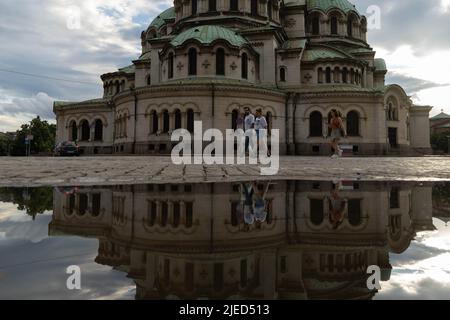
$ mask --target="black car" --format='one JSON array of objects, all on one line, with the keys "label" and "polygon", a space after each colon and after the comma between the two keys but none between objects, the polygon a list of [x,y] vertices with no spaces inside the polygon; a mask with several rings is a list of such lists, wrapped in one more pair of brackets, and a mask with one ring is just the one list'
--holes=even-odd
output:
[{"label": "black car", "polygon": [[76,143],[75,142],[65,141],[67,142],[62,142],[56,145],[54,152],[55,156],[79,156],[79,149]]}]

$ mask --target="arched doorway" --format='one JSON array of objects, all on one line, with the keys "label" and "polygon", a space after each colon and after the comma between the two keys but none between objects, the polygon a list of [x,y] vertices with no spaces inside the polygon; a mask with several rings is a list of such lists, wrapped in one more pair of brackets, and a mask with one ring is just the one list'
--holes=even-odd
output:
[{"label": "arched doorway", "polygon": [[95,129],[94,140],[97,141],[102,141],[103,139],[103,124],[102,120],[98,119],[95,122]]},{"label": "arched doorway", "polygon": [[89,141],[90,137],[90,126],[87,120],[83,120],[81,123],[81,141]]}]

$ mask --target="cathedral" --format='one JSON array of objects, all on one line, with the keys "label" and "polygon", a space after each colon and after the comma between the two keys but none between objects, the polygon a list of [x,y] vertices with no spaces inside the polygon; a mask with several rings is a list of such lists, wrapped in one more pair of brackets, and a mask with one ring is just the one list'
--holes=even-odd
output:
[{"label": "cathedral", "polygon": [[83,154],[169,154],[176,143],[171,141],[171,132],[181,128],[193,131],[195,121],[202,121],[204,129],[215,128],[223,131],[235,128],[238,119],[246,107],[252,110],[262,109],[270,129],[280,129],[280,154],[299,155],[330,155],[328,120],[332,109],[339,110],[348,134],[343,141],[352,155],[417,155],[430,153],[430,131],[429,114],[432,107],[415,105],[402,87],[385,83],[387,68],[384,60],[376,57],[376,53],[367,42],[368,21],[348,0],[174,0],[174,5],[155,18],[141,35],[142,54],[130,65],[101,76],[104,89],[103,97],[81,102],[54,102],[54,110],[57,120],[57,142],[76,141]]}]

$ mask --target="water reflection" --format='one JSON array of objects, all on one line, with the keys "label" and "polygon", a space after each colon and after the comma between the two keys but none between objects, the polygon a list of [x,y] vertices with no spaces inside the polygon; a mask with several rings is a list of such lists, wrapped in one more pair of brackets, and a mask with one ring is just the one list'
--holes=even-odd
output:
[{"label": "water reflection", "polygon": [[[250,181],[236,184],[220,183],[213,184],[153,185],[53,189],[53,213],[48,232],[53,237],[77,236],[98,239],[98,252],[95,262],[125,272],[136,285],[135,299],[195,299],[202,298],[219,299],[240,298],[265,299],[372,299],[378,292],[367,288],[367,266],[376,265],[382,269],[382,281],[389,282],[392,271],[390,254],[402,254],[409,248],[419,232],[435,230],[433,215],[446,222],[450,215],[449,186],[412,183],[383,183],[352,181],[312,182],[275,181],[262,183]],[[6,201],[4,191],[1,201]]]}]

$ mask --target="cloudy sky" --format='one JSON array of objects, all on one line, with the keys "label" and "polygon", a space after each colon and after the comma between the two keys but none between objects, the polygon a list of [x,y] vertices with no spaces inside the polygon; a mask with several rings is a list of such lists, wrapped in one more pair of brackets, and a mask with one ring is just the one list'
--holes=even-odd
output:
[{"label": "cloudy sky", "polygon": [[[140,54],[140,34],[157,14],[171,5],[173,0],[2,0],[0,15],[0,131],[16,130],[22,123],[37,115],[53,121],[52,102],[56,100],[67,100],[78,101],[102,96],[102,87],[99,77],[102,73],[109,72],[127,65]],[[365,13],[370,6],[377,5],[381,10],[381,29],[369,31],[369,42],[378,51],[378,56],[386,59],[390,72],[387,82],[402,84],[417,104],[435,105],[434,115],[444,109],[450,113],[450,36],[450,0],[353,0],[360,12]],[[74,17],[80,15],[79,26]],[[32,77],[37,74],[44,77]]]}]

